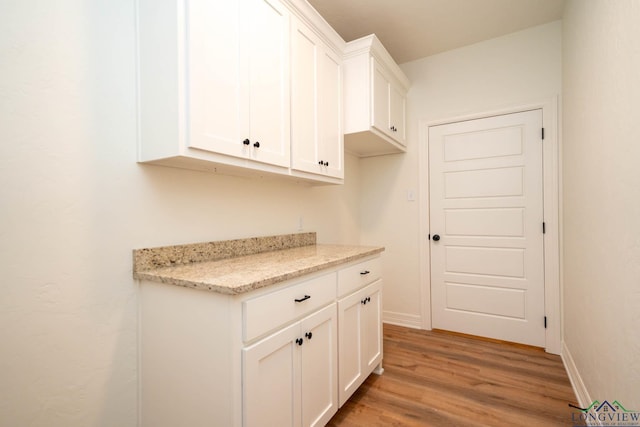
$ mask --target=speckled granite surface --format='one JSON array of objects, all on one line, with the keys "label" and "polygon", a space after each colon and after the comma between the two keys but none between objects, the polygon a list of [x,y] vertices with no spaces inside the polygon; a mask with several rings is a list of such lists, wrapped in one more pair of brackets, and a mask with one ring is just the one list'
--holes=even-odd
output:
[{"label": "speckled granite surface", "polygon": [[[147,280],[227,294],[240,294],[362,258],[384,252],[384,247],[336,245],[315,245],[315,233],[300,234],[190,245],[134,250],[134,279]],[[232,247],[236,249],[208,250],[209,245],[222,248]],[[240,242],[245,242],[254,249],[244,248]],[[216,255],[220,251],[226,255],[222,259]],[[271,248],[275,249],[256,250],[256,248]],[[304,245],[305,240],[313,243]],[[287,244],[294,245],[286,248]],[[232,244],[224,242],[236,242]]]},{"label": "speckled granite surface", "polygon": [[141,249],[133,250],[134,273],[165,267],[169,267],[207,261],[212,261],[283,249],[312,245],[316,244],[316,232],[250,238],[190,244]]}]

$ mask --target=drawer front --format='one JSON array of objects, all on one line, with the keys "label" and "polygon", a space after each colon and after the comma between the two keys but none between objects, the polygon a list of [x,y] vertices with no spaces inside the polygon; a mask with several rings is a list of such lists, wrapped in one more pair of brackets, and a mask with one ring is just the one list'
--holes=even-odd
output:
[{"label": "drawer front", "polygon": [[338,274],[338,297],[343,296],[363,287],[373,282],[381,277],[381,262],[379,257],[365,261],[339,271]]},{"label": "drawer front", "polygon": [[243,308],[244,342],[249,341],[262,335],[278,327],[301,317],[332,302],[336,299],[336,273],[332,273],[312,279],[310,279],[275,292],[257,297],[243,302]]}]

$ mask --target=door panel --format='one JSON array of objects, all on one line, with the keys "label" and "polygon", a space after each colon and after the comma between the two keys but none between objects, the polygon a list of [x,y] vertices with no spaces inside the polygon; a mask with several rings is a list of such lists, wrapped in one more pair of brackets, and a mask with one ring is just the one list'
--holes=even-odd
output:
[{"label": "door panel", "polygon": [[469,236],[485,236],[489,235],[503,237],[524,237],[524,210],[521,208],[494,208],[492,209],[447,209],[444,211],[445,231],[446,235]]},{"label": "door panel", "polygon": [[389,82],[382,68],[375,59],[372,59],[373,75],[373,88],[372,93],[373,97],[372,104],[372,125],[382,132],[390,136],[391,136],[389,121]]},{"label": "door panel", "polygon": [[305,343],[301,346],[302,354],[301,384],[302,396],[302,426],[325,426],[338,409],[337,362],[337,318],[336,305],[335,303],[302,320],[301,325]]},{"label": "door panel", "polygon": [[292,114],[292,166],[296,169],[312,172],[318,171],[318,155],[317,151],[318,143],[318,128],[317,111],[318,83],[317,66],[319,46],[318,41],[312,32],[300,22],[293,20],[294,28],[292,34],[292,72],[291,76]]},{"label": "door panel", "polygon": [[365,288],[367,301],[364,305],[362,311],[363,343],[363,355],[364,359],[363,364],[366,368],[365,372],[370,372],[374,367],[380,363],[382,356],[382,322],[380,317],[381,313],[381,290],[382,282],[380,279]]},{"label": "door panel", "polygon": [[444,172],[444,198],[448,199],[463,198],[474,198],[508,196],[523,196],[523,167],[512,167],[510,168],[502,168]]},{"label": "door panel", "polygon": [[525,310],[524,291],[520,289],[505,289],[496,287],[469,285],[446,282],[446,290],[447,306],[449,309],[480,313],[491,313],[497,316],[525,319]]},{"label": "door panel", "polygon": [[301,394],[299,378],[300,364],[300,351],[294,340],[300,336],[300,324],[296,323],[243,350],[243,426],[295,426],[300,424],[300,398]]},{"label": "door panel", "polygon": [[249,136],[252,146],[257,141],[261,145],[252,151],[251,158],[258,161],[283,166],[290,166],[290,109],[289,86],[289,64],[290,16],[285,6],[278,1],[270,0],[244,0],[244,11],[247,21],[242,31],[247,34],[242,38],[248,59],[247,69],[249,82]]},{"label": "door panel", "polygon": [[342,406],[360,384],[364,373],[362,362],[363,358],[361,342],[363,338],[362,333],[361,302],[363,295],[361,291],[340,300],[338,303],[338,319],[339,331],[338,335],[339,343],[339,405]]},{"label": "door panel", "polygon": [[542,110],[530,111],[429,127],[430,196],[430,231],[440,236],[440,240],[431,242],[432,327],[544,347],[544,296],[542,170]]},{"label": "door panel", "polygon": [[332,52],[325,50],[319,57],[319,85],[321,92],[319,99],[319,114],[318,121],[320,125],[318,143],[321,150],[319,159],[323,159],[329,164],[326,168],[326,173],[332,177],[344,178],[344,149],[342,127],[342,67],[339,58]]},{"label": "door panel", "polygon": [[236,156],[243,156],[241,107],[249,101],[240,90],[243,85],[239,52],[240,38],[240,10],[237,2],[216,2],[199,0],[190,2],[187,10],[189,14],[186,40],[188,55],[188,67],[189,97],[184,101],[188,103],[189,119],[189,146],[195,148]]}]

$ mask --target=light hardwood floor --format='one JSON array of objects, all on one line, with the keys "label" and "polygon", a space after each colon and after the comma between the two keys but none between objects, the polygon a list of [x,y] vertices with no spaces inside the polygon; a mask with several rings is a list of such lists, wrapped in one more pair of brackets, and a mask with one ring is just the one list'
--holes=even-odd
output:
[{"label": "light hardwood floor", "polygon": [[329,426],[544,426],[572,426],[572,409],[567,404],[576,404],[575,396],[560,357],[545,353],[542,349],[490,341],[438,331],[424,331],[384,324],[384,373],[380,376],[372,374],[330,421]]}]

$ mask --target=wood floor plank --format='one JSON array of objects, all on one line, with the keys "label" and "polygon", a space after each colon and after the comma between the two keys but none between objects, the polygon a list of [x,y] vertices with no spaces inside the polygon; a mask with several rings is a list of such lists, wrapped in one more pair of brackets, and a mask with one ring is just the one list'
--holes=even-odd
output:
[{"label": "wood floor plank", "polygon": [[425,331],[384,324],[384,372],[383,376],[371,375],[330,421],[328,425],[345,427],[358,426],[561,426],[572,425],[571,418],[572,411],[568,404],[577,404],[571,385],[559,356],[548,354],[540,349],[452,334],[441,331]]}]

